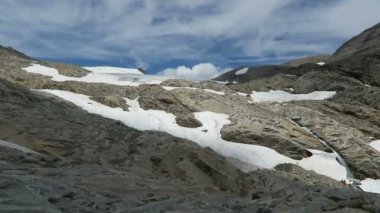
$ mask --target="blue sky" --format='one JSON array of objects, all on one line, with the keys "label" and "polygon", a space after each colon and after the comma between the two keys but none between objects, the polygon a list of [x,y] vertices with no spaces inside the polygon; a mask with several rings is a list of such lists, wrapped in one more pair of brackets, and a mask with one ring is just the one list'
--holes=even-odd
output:
[{"label": "blue sky", "polygon": [[346,40],[380,21],[380,0],[176,0],[111,0],[107,1],[97,0],[2,0],[0,10],[0,44],[13,47],[34,57],[85,65],[108,65],[126,67],[144,67],[153,73],[183,65],[191,67],[200,63],[212,63],[218,72],[228,68],[274,63],[278,63],[301,56],[325,53],[332,53]]}]

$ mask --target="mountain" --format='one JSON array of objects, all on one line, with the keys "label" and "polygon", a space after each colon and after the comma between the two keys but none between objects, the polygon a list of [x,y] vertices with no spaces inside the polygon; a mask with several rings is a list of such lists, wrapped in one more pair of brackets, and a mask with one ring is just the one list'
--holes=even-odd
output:
[{"label": "mountain", "polygon": [[353,77],[358,79],[366,84],[380,86],[380,69],[379,65],[380,61],[380,24],[378,24],[356,36],[347,42],[338,49],[334,54],[330,60],[332,64],[337,66],[346,74]]},{"label": "mountain", "polygon": [[25,54],[13,49],[14,48],[9,47],[5,47],[1,45],[0,46],[0,50],[2,58],[5,57],[24,58],[22,59],[32,59],[29,56],[25,55]]},{"label": "mountain", "polygon": [[366,30],[360,34],[354,37],[345,43],[335,52],[330,60],[331,61],[336,61],[352,57],[352,56],[376,54],[380,49],[380,23]]},{"label": "mountain", "polygon": [[[322,65],[313,63],[288,66],[241,67],[216,78],[224,83],[213,81],[196,82],[142,74],[136,69],[129,70],[109,67],[82,67],[66,64],[36,60],[10,48],[0,47],[0,189],[0,211],[37,212],[163,212],[168,211],[191,212],[316,212],[324,211],[341,212],[380,212],[380,151],[377,146],[380,135],[380,89],[377,83],[377,55],[376,45],[378,24],[348,42]],[[367,47],[363,49],[355,43],[364,40]]]},{"label": "mountain", "polygon": [[[379,68],[380,58],[380,24],[377,24],[351,39],[345,43],[329,58],[324,58],[326,63],[322,66],[317,65],[313,57],[303,58],[296,60],[295,67],[277,66],[269,68],[270,72],[274,72],[276,73],[268,76],[271,77],[277,75],[293,74],[299,76],[307,72],[322,71],[342,75],[345,79],[346,77],[358,80],[365,84],[380,86],[380,72]],[[268,68],[266,66],[262,67],[249,67],[249,71],[244,75],[237,75],[234,73],[238,70],[232,70],[222,75],[215,78],[215,80],[222,81],[236,81],[244,83],[252,80],[265,79],[268,75],[262,73],[267,73]],[[312,63],[306,64],[303,61]],[[290,61],[290,65],[295,62]],[[319,62],[319,57],[315,57],[318,59]]]}]

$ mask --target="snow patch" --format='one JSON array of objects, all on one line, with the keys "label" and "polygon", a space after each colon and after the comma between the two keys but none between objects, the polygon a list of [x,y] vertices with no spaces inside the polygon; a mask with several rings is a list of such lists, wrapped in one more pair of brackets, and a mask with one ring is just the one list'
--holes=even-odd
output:
[{"label": "snow patch", "polygon": [[361,189],[367,192],[378,193],[380,194],[380,179],[376,180],[368,178],[360,182],[361,183],[360,186]]},{"label": "snow patch", "polygon": [[[33,64],[30,66],[22,69],[30,73],[40,74],[46,76],[52,77],[53,81],[61,82],[68,81],[75,81],[89,83],[103,83],[124,86],[138,86],[144,83],[147,84],[159,84],[167,79],[150,75],[143,75],[137,70],[133,71],[133,69],[115,68],[109,69],[109,67],[103,67],[85,68],[92,72],[83,77],[71,77],[59,74],[57,69],[44,66],[37,64]],[[132,73],[136,71],[140,73],[138,74]]]},{"label": "snow patch", "polygon": [[319,62],[315,64],[322,66],[323,66],[327,63],[323,62]]},{"label": "snow patch", "polygon": [[372,141],[369,145],[375,149],[380,152],[380,140],[374,140],[376,141]]},{"label": "snow patch", "polygon": [[292,94],[284,91],[278,90],[271,90],[268,92],[257,92],[253,91],[251,95],[253,102],[287,102],[291,101],[310,100],[323,100],[328,99],[334,96],[337,93],[334,91],[315,91],[311,93],[305,94]]},{"label": "snow patch", "polygon": [[95,66],[93,67],[82,67],[85,69],[90,71],[94,73],[103,74],[133,74],[142,75],[144,74],[137,69],[125,68],[118,67],[100,66]]},{"label": "snow patch", "polygon": [[27,72],[31,73],[38,74],[51,77],[54,78],[51,80],[60,81],[65,81],[61,79],[64,77],[71,78],[66,76],[61,76],[58,71],[57,69],[44,66],[37,64],[33,64],[30,66],[25,68],[21,68]]},{"label": "snow patch", "polygon": [[302,160],[297,163],[300,166],[305,169],[314,171],[317,173],[327,176],[336,180],[347,180],[347,171],[345,167],[341,165],[340,164],[336,159],[336,154],[334,153],[329,153],[317,150],[307,149],[313,154],[312,157],[302,159]]},{"label": "snow patch", "polygon": [[225,92],[212,90],[210,89],[203,89],[204,91],[209,92],[220,95],[225,95]]},{"label": "snow patch", "polygon": [[25,147],[21,146],[17,144],[12,143],[1,140],[0,141],[0,146],[2,146],[14,149],[21,151],[25,153],[29,153],[40,154],[32,150]]},{"label": "snow patch", "polygon": [[[166,132],[174,136],[190,140],[198,144],[203,147],[209,147],[218,153],[226,157],[236,159],[243,164],[242,167],[247,168],[258,168],[273,169],[276,165],[286,163],[296,164],[308,170],[313,170],[318,173],[339,180],[345,180],[347,175],[346,169],[336,161],[334,155],[320,151],[312,150],[308,150],[314,154],[311,157],[296,161],[273,150],[267,147],[256,145],[231,142],[223,140],[221,137],[220,131],[223,126],[230,123],[228,116],[229,115],[211,112],[200,112],[194,113],[196,119],[198,119],[203,125],[197,128],[188,128],[179,126],[176,122],[173,114],[157,110],[145,110],[139,107],[138,100],[134,100],[126,99],[130,111],[124,111],[120,108],[112,108],[91,100],[88,96],[65,91],[55,90],[40,90],[52,94],[71,102],[90,113],[97,114],[107,118],[121,121],[126,125],[142,131],[146,130],[150,130]],[[246,166],[251,164],[252,167]]]},{"label": "snow patch", "polygon": [[235,75],[241,75],[246,74],[249,69],[250,68],[243,68],[235,72]]}]

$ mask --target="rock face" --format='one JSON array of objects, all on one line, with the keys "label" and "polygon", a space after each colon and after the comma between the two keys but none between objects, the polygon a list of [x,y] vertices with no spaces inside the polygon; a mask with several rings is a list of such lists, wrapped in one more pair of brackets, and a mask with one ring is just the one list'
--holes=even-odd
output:
[{"label": "rock face", "polygon": [[380,47],[380,23],[366,30],[360,34],[354,37],[341,46],[333,55],[330,59],[330,61],[336,61],[351,57],[354,55],[362,54],[367,52],[368,54],[368,51],[372,52],[377,51]]},{"label": "rock face", "polygon": [[324,71],[328,69],[324,66],[322,66],[315,64],[304,64],[297,67],[281,66],[277,65],[257,67],[249,67],[246,73],[239,75],[235,73],[243,68],[238,68],[231,71],[225,73],[213,79],[219,81],[227,81],[232,82],[234,81],[240,83],[246,83],[253,80],[265,79],[274,77],[280,75],[286,75],[299,76],[312,71]]},{"label": "rock face", "polygon": [[[362,192],[350,186],[292,164],[281,164],[270,170],[241,171],[242,163],[238,159],[226,158],[205,147],[201,147],[190,141],[161,132],[136,130],[119,122],[88,113],[70,103],[51,95],[29,89],[52,89],[69,91],[89,96],[93,100],[107,106],[127,111],[131,109],[125,99],[137,100],[142,110],[158,110],[173,114],[178,125],[189,128],[200,128],[203,124],[195,118],[194,113],[207,111],[227,114],[231,123],[221,128],[220,135],[226,141],[264,146],[272,149],[283,155],[296,160],[305,159],[313,155],[312,151],[337,152],[347,164],[352,179],[380,178],[380,152],[367,145],[374,139],[380,138],[380,103],[378,42],[380,25],[376,25],[343,45],[322,67],[307,59],[302,59],[287,66],[271,66],[248,68],[246,72],[239,72],[241,67],[214,79],[225,83],[213,81],[195,82],[183,80],[167,80],[158,85],[123,86],[99,83],[71,82],[54,82],[50,77],[25,72],[22,68],[34,63],[55,68],[63,75],[77,77],[87,75],[89,71],[76,66],[35,60],[10,48],[0,47],[0,211],[21,212],[142,212],[156,211],[205,212],[312,212],[328,211],[343,212],[380,212],[380,195]],[[285,90],[291,93],[308,93],[318,90],[337,91],[336,95],[329,100],[319,101],[296,101],[284,103],[255,103],[250,94],[254,91]],[[8,143],[23,146],[18,149]]]},{"label": "rock face", "polygon": [[340,155],[348,162],[349,166],[353,171],[353,176],[357,178],[363,179],[366,177],[370,177],[374,179],[380,179],[380,154],[367,145],[370,139],[366,137],[366,135],[351,126],[343,124],[320,112],[303,106],[288,104],[282,104],[281,106],[275,104],[266,106],[276,112],[278,110],[286,116],[290,118],[300,126],[310,129],[316,136],[324,141],[335,150],[338,150]]},{"label": "rock face", "polygon": [[376,86],[380,86],[380,65],[379,67],[380,59],[380,24],[378,24],[368,29],[362,33],[354,37],[350,40],[344,44],[336,51],[331,59],[331,63],[340,67],[344,73],[355,78],[359,79],[363,82],[367,84]]},{"label": "rock face", "polygon": [[3,60],[4,59],[8,57],[12,57],[14,59],[20,58],[23,59],[31,59],[30,57],[25,54],[13,49],[14,48],[9,47],[5,47],[1,45],[0,46],[0,56]]},{"label": "rock face", "polygon": [[326,71],[321,72],[310,72],[303,75],[296,79],[292,85],[296,93],[309,93],[315,91],[321,91],[325,90],[330,91],[344,91],[345,89],[356,88],[364,88],[365,86],[359,80],[338,74],[338,73]]}]

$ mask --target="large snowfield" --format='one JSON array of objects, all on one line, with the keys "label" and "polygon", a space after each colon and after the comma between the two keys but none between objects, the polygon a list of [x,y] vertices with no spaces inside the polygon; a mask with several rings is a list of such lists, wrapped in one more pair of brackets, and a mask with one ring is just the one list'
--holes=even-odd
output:
[{"label": "large snowfield", "polygon": [[152,75],[146,75],[142,73],[136,69],[118,68],[112,67],[83,67],[91,72],[87,75],[83,77],[70,77],[63,75],[59,74],[57,69],[44,66],[37,64],[33,64],[29,66],[22,69],[26,71],[26,72],[43,75],[51,77],[53,81],[61,82],[66,81],[74,81],[90,83],[103,83],[124,86],[138,86],[142,84],[159,84],[165,80],[170,79],[169,77]]},{"label": "large snowfield", "polygon": [[[328,153],[316,150],[309,150],[313,155],[310,157],[299,160],[294,160],[275,151],[267,147],[256,145],[246,144],[222,140],[220,132],[223,126],[230,123],[228,115],[211,112],[200,112],[194,113],[195,117],[204,125],[197,128],[188,128],[179,126],[176,122],[173,114],[157,110],[145,110],[140,108],[138,100],[133,100],[125,99],[129,106],[129,111],[124,111],[120,108],[114,108],[106,106],[92,100],[87,96],[66,91],[56,90],[41,90],[55,95],[72,103],[90,113],[97,114],[107,118],[121,121],[128,126],[142,131],[147,130],[151,130],[165,132],[174,136],[190,140],[198,144],[203,147],[209,147],[218,153],[224,156],[235,160],[240,163],[239,167],[244,171],[248,171],[257,168],[272,169],[277,165],[285,163],[289,163],[298,165],[307,170],[312,170],[319,174],[327,176],[337,180],[341,180],[352,181],[348,178],[347,169],[338,162],[336,153]],[[134,70],[110,69],[106,67],[96,68],[85,68],[91,71],[91,73],[81,78],[69,77],[59,74],[56,69],[43,66],[37,64],[33,64],[23,69],[27,72],[51,76],[53,81],[78,81],[92,83],[105,83],[119,85],[137,86],[144,83],[155,84],[161,83],[164,79],[159,79],[140,74],[134,73]],[[251,96],[254,102],[284,102],[298,100],[324,100],[333,97],[336,93],[333,91],[318,91],[307,94],[292,94],[282,91],[256,92],[254,90]],[[366,191],[380,193],[380,180],[367,179],[361,182],[361,187]],[[224,95],[224,93],[210,90],[207,92],[213,92],[220,95]],[[164,87],[168,90],[175,89],[175,87]],[[374,147],[378,147],[378,142],[371,144]],[[136,76],[142,76],[138,80],[134,79]],[[119,76],[124,74],[124,79]]]},{"label": "large snowfield", "polygon": [[99,73],[108,74],[128,74],[143,75],[143,73],[136,69],[124,68],[118,67],[100,66],[97,66],[93,67],[82,67],[85,69],[94,72],[92,73],[96,73],[101,74]]},{"label": "large snowfield", "polygon": [[310,100],[323,100],[328,99],[333,97],[336,93],[335,91],[315,91],[311,93],[307,94],[292,94],[284,91],[278,90],[271,90],[268,92],[257,92],[253,91],[251,95],[253,102],[287,102],[291,101]]}]

